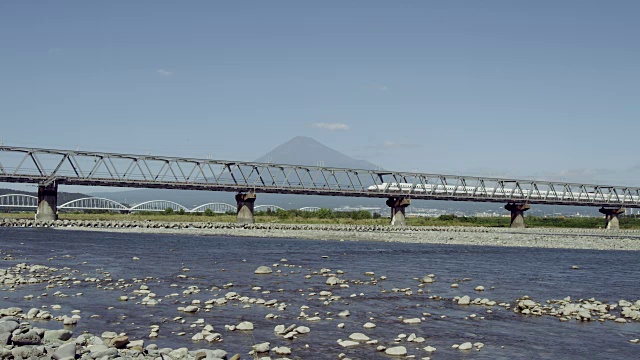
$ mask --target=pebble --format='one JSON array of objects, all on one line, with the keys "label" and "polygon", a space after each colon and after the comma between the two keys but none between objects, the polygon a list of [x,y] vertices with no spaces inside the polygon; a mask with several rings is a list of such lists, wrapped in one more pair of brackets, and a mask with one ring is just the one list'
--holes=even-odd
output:
[{"label": "pebble", "polygon": [[257,353],[264,353],[269,352],[270,348],[270,343],[268,342],[265,342],[261,343],[253,345],[253,350]]},{"label": "pebble", "polygon": [[189,305],[189,306],[184,307],[183,311],[189,313],[194,313],[200,310],[199,309],[197,306],[193,305]]},{"label": "pebble", "polygon": [[272,350],[278,355],[282,356],[286,356],[291,355],[292,352],[290,348],[282,346],[283,347],[277,347],[273,349]]},{"label": "pebble", "polygon": [[360,333],[352,333],[349,337],[349,339],[356,341],[369,341],[370,339],[367,335]]},{"label": "pebble", "polygon": [[260,266],[253,272],[256,274],[270,274],[273,272],[271,268],[266,266]]},{"label": "pebble", "polygon": [[330,286],[337,285],[341,282],[340,281],[337,277],[328,277],[325,283]]},{"label": "pebble", "polygon": [[437,350],[436,348],[431,346],[426,346],[428,347],[424,347],[424,350],[429,353],[432,353],[436,351]]},{"label": "pebble", "polygon": [[245,331],[249,331],[254,330],[254,327],[253,323],[247,321],[243,321],[245,322],[242,322],[235,327],[236,330]]},{"label": "pebble", "polygon": [[407,351],[406,347],[402,346],[397,346],[395,347],[387,348],[384,353],[390,356],[405,356],[407,355]]},{"label": "pebble", "polygon": [[469,296],[466,296],[466,295],[458,299],[458,304],[461,305],[469,305],[471,301]]},{"label": "pebble", "polygon": [[431,276],[427,275],[428,276],[424,276],[421,280],[421,282],[426,284],[430,284],[436,281]]},{"label": "pebble", "polygon": [[310,332],[311,330],[311,329],[305,326],[300,326],[296,328],[295,327],[295,331],[299,334],[306,334]]},{"label": "pebble", "polygon": [[360,345],[360,343],[356,341],[349,340],[345,340],[343,341],[338,341],[338,344],[344,347],[354,347]]}]

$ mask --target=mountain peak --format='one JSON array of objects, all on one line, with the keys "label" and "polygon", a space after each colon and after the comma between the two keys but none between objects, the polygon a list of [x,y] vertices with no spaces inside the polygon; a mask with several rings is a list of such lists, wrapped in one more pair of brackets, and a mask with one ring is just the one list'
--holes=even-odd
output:
[{"label": "mountain peak", "polygon": [[329,167],[364,169],[377,169],[377,166],[367,161],[354,159],[331,148],[310,137],[302,136],[297,136],[278,146],[266,154],[257,159],[256,162],[265,162],[314,166],[320,164]]},{"label": "mountain peak", "polygon": [[287,142],[314,142],[319,143],[318,141],[310,137],[304,136],[296,136],[294,137]]},{"label": "mountain peak", "polygon": [[297,136],[292,138],[286,142],[275,148],[286,146],[285,147],[295,146],[306,147],[324,147],[330,149],[318,141],[310,137],[302,136]]}]

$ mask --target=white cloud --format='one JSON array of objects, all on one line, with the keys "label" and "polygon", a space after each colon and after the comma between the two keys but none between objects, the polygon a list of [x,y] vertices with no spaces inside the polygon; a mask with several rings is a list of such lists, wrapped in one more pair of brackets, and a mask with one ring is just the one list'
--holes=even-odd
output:
[{"label": "white cloud", "polygon": [[347,125],[342,123],[313,123],[309,126],[316,128],[318,128],[333,131],[343,131],[350,130],[350,126]]},{"label": "white cloud", "polygon": [[391,141],[384,141],[382,145],[385,148],[414,148],[418,146],[419,145],[407,143],[399,143]]},{"label": "white cloud", "polygon": [[162,69],[159,69],[155,72],[158,74],[162,76],[169,77],[174,75],[174,73],[170,71]]},{"label": "white cloud", "polygon": [[380,92],[384,92],[386,93],[390,91],[390,89],[385,85],[378,85],[378,89]]}]

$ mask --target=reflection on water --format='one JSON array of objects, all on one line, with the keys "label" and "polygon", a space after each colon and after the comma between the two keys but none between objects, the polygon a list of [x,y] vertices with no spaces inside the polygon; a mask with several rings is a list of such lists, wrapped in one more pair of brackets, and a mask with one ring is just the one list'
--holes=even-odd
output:
[{"label": "reflection on water", "polygon": [[[610,359],[637,358],[640,354],[640,345],[627,342],[640,336],[640,323],[625,324],[571,321],[564,323],[552,317],[526,317],[495,305],[489,314],[484,306],[460,306],[450,301],[452,297],[466,295],[510,303],[525,294],[540,302],[570,296],[574,298],[595,298],[601,301],[640,300],[639,284],[640,266],[637,252],[540,249],[304,240],[108,233],[36,229],[1,228],[0,249],[13,255],[15,260],[1,261],[3,269],[21,262],[75,269],[78,280],[110,273],[113,281],[67,285],[46,289],[44,284],[21,286],[15,291],[3,291],[0,307],[19,306],[24,309],[61,304],[63,309],[52,313],[70,315],[73,309],[81,310],[82,318],[74,329],[75,336],[86,330],[99,336],[103,331],[127,332],[131,338],[157,343],[160,347],[221,348],[231,353],[247,354],[252,344],[268,340],[272,346],[288,346],[292,348],[291,358],[336,358],[340,352],[357,359],[388,358],[371,344],[345,350],[335,342],[339,339],[347,339],[351,333],[362,332],[386,346],[392,346],[397,335],[414,333],[427,339],[424,343],[401,342],[417,359],[429,355],[422,349],[427,345],[437,347],[432,359],[522,359],[545,358],[579,359],[590,358]],[[194,314],[179,312],[178,307],[222,297],[231,290],[245,296],[287,303],[286,310],[234,301]],[[222,343],[191,342],[191,336],[202,328],[190,326],[200,317],[222,335]],[[132,294],[144,282],[162,301],[156,306],[139,305],[141,297],[125,302],[117,300],[119,296]],[[310,326],[312,332],[289,341],[273,333],[277,324]],[[345,271],[340,277],[349,281],[348,289],[325,285],[326,277],[316,274],[323,268]],[[246,320],[253,322],[256,330],[247,333],[227,331],[224,327]],[[450,347],[468,341],[485,343],[482,351],[462,352]],[[432,273],[436,275],[436,282],[420,288],[416,279]],[[342,299],[327,303],[318,293],[327,289]],[[272,266],[274,274],[257,276],[253,270],[262,265]],[[399,317],[427,319],[418,325],[404,325]],[[151,324],[160,324],[159,338],[148,339]],[[319,316],[321,321],[311,322],[299,318],[302,305],[307,316]],[[35,323],[39,327],[60,328],[61,324],[55,321]],[[25,300],[24,295],[48,293],[39,299]],[[200,293],[183,294],[189,286],[198,286]],[[365,322],[374,322],[378,327],[369,330],[362,328]],[[120,279],[131,286],[120,289],[114,284]],[[410,287],[412,295],[391,291]],[[343,309],[351,312],[348,318],[337,316]],[[473,290],[479,284],[487,290],[479,294]],[[367,271],[372,271],[377,282],[372,283]],[[58,290],[69,297],[52,296]],[[442,296],[443,300],[429,299],[431,295]],[[277,319],[266,319],[267,314],[278,315]],[[579,265],[581,270],[572,270],[571,265]],[[186,322],[173,321],[180,315]],[[456,281],[460,288],[449,287]],[[134,279],[147,279],[135,284]]]}]

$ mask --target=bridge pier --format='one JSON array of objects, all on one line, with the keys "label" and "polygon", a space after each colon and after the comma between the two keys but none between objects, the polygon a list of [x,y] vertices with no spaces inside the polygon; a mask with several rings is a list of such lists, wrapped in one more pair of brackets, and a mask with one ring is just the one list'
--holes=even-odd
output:
[{"label": "bridge pier", "polygon": [[508,203],[505,207],[505,209],[511,212],[511,217],[510,228],[525,228],[524,216],[524,212],[530,209],[530,205],[526,204]]},{"label": "bridge pier", "polygon": [[626,209],[624,208],[607,208],[603,207],[599,209],[599,212],[605,215],[605,228],[612,230],[619,230],[619,221],[618,216],[624,213]]},{"label": "bridge pier", "polygon": [[255,193],[238,193],[235,197],[237,204],[237,218],[236,223],[255,223],[254,214],[254,206],[256,198]]},{"label": "bridge pier", "polygon": [[54,183],[47,185],[38,185],[38,205],[37,212],[35,216],[35,221],[54,221],[58,219],[57,208],[57,189],[58,187],[56,183]]},{"label": "bridge pier", "polygon": [[410,205],[410,199],[401,197],[390,197],[386,202],[387,206],[391,207],[391,226],[406,226],[405,211],[406,207]]}]

